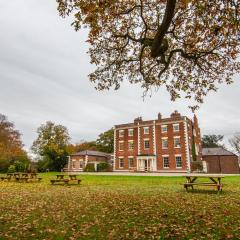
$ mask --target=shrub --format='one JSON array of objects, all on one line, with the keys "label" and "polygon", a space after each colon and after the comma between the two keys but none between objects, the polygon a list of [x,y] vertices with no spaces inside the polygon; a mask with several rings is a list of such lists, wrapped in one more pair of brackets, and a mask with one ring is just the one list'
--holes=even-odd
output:
[{"label": "shrub", "polygon": [[191,171],[194,172],[203,172],[203,165],[202,161],[194,161],[192,162],[191,163]]},{"label": "shrub", "polygon": [[89,163],[85,166],[84,171],[85,172],[95,172],[95,169],[94,164]]},{"label": "shrub", "polygon": [[8,168],[8,173],[12,173],[16,172],[16,170],[15,165],[10,165]]},{"label": "shrub", "polygon": [[109,171],[110,167],[108,163],[104,162],[100,163],[97,165],[97,171],[101,172],[102,171]]},{"label": "shrub", "polygon": [[18,172],[25,172],[26,170],[26,164],[22,163],[24,162],[17,161],[13,164],[15,165],[15,170]]}]

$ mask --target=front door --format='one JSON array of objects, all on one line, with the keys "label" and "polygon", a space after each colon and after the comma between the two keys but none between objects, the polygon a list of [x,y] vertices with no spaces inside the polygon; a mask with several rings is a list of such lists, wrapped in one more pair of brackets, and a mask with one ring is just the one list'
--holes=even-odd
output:
[{"label": "front door", "polygon": [[145,171],[148,171],[148,160],[144,160],[144,167]]}]

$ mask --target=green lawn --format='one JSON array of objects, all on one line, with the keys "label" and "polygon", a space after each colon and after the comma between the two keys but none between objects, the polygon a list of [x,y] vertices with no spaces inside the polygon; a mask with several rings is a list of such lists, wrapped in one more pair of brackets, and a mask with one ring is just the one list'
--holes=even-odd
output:
[{"label": "green lawn", "polygon": [[211,187],[199,187],[200,191],[186,192],[181,184],[186,180],[182,177],[159,177],[99,176],[81,175],[82,185],[55,186],[49,185],[49,179],[54,178],[56,173],[42,174],[43,179],[42,183],[26,183],[0,182],[0,239],[47,239],[105,239],[204,239],[240,239],[240,177],[226,177],[222,182],[227,184],[223,189],[223,193],[219,194],[208,189]]}]

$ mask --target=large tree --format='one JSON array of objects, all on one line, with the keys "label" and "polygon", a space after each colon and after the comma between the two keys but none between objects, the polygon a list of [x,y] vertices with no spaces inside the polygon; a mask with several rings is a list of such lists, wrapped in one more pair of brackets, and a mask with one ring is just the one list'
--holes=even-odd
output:
[{"label": "large tree", "polygon": [[79,152],[87,150],[91,150],[96,151],[98,150],[96,143],[96,141],[85,141],[75,144],[70,144],[68,147],[68,151],[70,154],[73,153]]},{"label": "large tree", "polygon": [[212,134],[214,135],[204,135],[202,138],[202,147],[205,148],[209,148],[220,147],[224,146],[220,143],[223,139],[225,137],[222,135],[216,135]]},{"label": "large tree", "polygon": [[24,151],[23,146],[23,145],[19,131],[15,129],[14,123],[10,122],[5,115],[0,114],[0,171],[6,171],[10,164],[15,164],[16,162],[20,162],[26,164],[26,166],[29,162],[29,159],[26,152]]},{"label": "large tree", "polygon": [[37,130],[38,135],[37,139],[33,142],[32,149],[34,153],[40,155],[42,159],[41,160],[41,164],[44,163],[45,168],[49,168],[49,170],[54,170],[59,171],[64,167],[67,162],[67,158],[68,154],[67,147],[69,143],[70,138],[69,135],[67,128],[61,125],[57,125],[54,123],[50,121],[47,122],[47,123],[40,126]]},{"label": "large tree", "polygon": [[240,155],[240,133],[236,133],[229,141],[235,152],[239,155]]},{"label": "large tree", "polygon": [[215,0],[209,1],[201,0],[92,0],[57,0],[60,15],[64,17],[72,14],[74,18],[73,25],[77,31],[83,26],[89,28],[88,42],[90,46],[89,52],[91,59],[91,63],[96,65],[97,69],[90,75],[90,80],[96,84],[96,88],[100,90],[112,88],[118,89],[122,81],[126,79],[132,83],[140,83],[145,90],[155,87],[165,86],[170,93],[172,100],[176,100],[183,92],[186,98],[191,98],[200,104],[208,91],[217,89],[217,83],[231,83],[233,75],[239,71],[240,67],[238,56],[240,51],[240,27],[239,0]]},{"label": "large tree", "polygon": [[96,141],[97,147],[99,151],[102,151],[108,153],[113,153],[114,149],[114,130],[113,128],[109,130],[104,132],[105,133],[101,133]]}]

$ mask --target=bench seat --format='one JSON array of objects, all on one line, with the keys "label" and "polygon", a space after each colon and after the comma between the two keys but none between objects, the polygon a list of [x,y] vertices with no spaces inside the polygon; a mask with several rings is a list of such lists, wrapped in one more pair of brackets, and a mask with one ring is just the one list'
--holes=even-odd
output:
[{"label": "bench seat", "polygon": [[213,183],[205,182],[201,182],[203,183],[184,183],[184,185],[189,186],[196,185],[200,185],[209,186],[207,185],[212,186],[216,186],[220,185],[223,186],[223,184]]},{"label": "bench seat", "polygon": [[52,184],[57,183],[61,183],[68,184],[69,180],[70,179],[53,179],[55,180],[50,180],[50,181]]},{"label": "bench seat", "polygon": [[53,179],[49,181],[53,184],[56,183],[60,183],[69,184],[71,182],[77,182],[77,184],[80,184],[81,180],[79,179],[71,179],[73,180],[69,179]]},{"label": "bench seat", "polygon": [[223,184],[215,183],[203,182],[201,183],[185,183],[183,184],[185,189],[188,190],[188,187],[191,187],[193,190],[193,186],[211,186],[216,187],[218,191],[222,191]]}]

